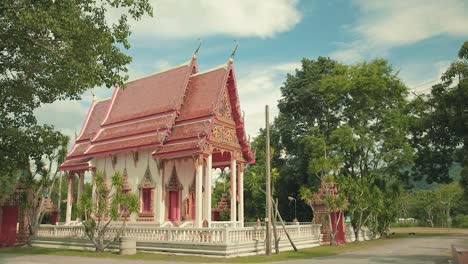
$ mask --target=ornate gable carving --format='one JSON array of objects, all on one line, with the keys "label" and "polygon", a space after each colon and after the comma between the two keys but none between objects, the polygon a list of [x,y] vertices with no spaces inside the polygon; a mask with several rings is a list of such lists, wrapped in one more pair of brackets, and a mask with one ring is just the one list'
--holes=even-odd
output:
[{"label": "ornate gable carving", "polygon": [[211,139],[215,141],[225,143],[238,145],[239,143],[235,129],[218,123],[214,123],[212,130]]},{"label": "ornate gable carving", "polygon": [[145,188],[155,188],[155,185],[152,179],[151,172],[150,173],[149,163],[148,165],[145,172],[144,176],[139,186],[140,189]]},{"label": "ornate gable carving", "polygon": [[225,86],[223,90],[223,93],[221,98],[218,104],[217,108],[215,112],[216,112],[217,117],[222,119],[227,120],[233,121],[231,104],[230,101],[227,86]]},{"label": "ornate gable carving", "polygon": [[123,185],[122,190],[125,191],[131,191],[131,188],[128,182],[128,175],[126,167],[123,172],[122,178],[123,182]]},{"label": "ornate gable carving", "polygon": [[169,191],[178,191],[183,189],[183,185],[180,182],[178,178],[175,165],[174,166],[172,172],[171,177],[168,184],[166,184],[166,189]]}]

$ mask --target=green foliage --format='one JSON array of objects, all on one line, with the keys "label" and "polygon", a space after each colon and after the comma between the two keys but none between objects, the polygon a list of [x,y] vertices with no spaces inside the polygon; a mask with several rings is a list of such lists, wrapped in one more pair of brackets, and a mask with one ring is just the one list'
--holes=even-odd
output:
[{"label": "green foliage", "polygon": [[[0,179],[1,187],[0,199],[16,180],[17,171],[25,170],[30,159],[37,160],[47,153],[47,148],[54,148],[54,144],[47,145],[47,141],[41,141],[46,132],[51,136],[53,128],[46,126],[37,126],[33,111],[42,105],[65,99],[79,99],[82,93],[94,87],[103,85],[110,87],[127,79],[126,65],[131,62],[131,57],[123,53],[122,49],[130,49],[128,38],[130,34],[128,19],[139,19],[146,14],[153,14],[148,0],[105,0],[101,1],[91,0],[32,1],[26,0],[5,0],[0,3],[0,154]],[[109,21],[112,11],[116,14],[120,14],[115,22]]]},{"label": "green foliage", "polygon": [[468,228],[468,215],[460,215],[462,214],[455,216],[455,225],[460,228]]},{"label": "green foliage", "polygon": [[370,225],[378,227],[376,220],[383,210],[383,194],[382,192],[375,183],[371,182],[367,179],[361,178],[354,178],[350,176],[344,176],[339,179],[342,187],[341,190],[349,202],[349,204],[347,212],[351,220],[351,224],[353,227],[355,235],[357,241],[362,228],[362,227]]},{"label": "green foliage", "polygon": [[464,170],[468,170],[468,113],[466,109],[468,109],[468,59],[467,50],[468,42],[465,42],[459,52],[459,60],[453,62],[443,75],[441,83],[437,84],[432,87],[431,94],[427,96],[418,96],[412,103],[412,119],[411,126],[412,144],[416,151],[415,167],[413,173],[418,179],[426,178],[427,182],[448,183],[453,180],[449,177],[449,169],[454,162],[459,162]]},{"label": "green foliage", "polygon": [[[378,178],[387,178],[408,181],[408,174],[400,168],[412,165],[413,150],[408,139],[409,118],[406,113],[407,103],[406,98],[408,91],[386,60],[378,59],[353,65],[344,65],[328,58],[320,57],[316,60],[303,59],[301,68],[293,75],[288,75],[285,84],[281,87],[282,97],[279,104],[280,113],[274,125],[279,135],[280,145],[279,151],[284,154],[277,159],[280,176],[277,184],[282,190],[279,194],[281,200],[297,195],[294,190],[299,190],[300,186],[305,185],[315,190],[319,185],[321,173],[327,173],[322,166],[330,167],[331,170],[340,168],[340,175],[356,178],[363,178],[370,182]],[[281,211],[286,211],[285,207],[280,205]]]},{"label": "green foliage", "polygon": [[[266,145],[265,140],[265,130],[261,130],[260,135],[256,137],[252,143],[252,147],[256,152],[256,163],[246,167],[244,174],[244,207],[246,220],[254,222],[259,218],[262,219],[265,217],[266,208],[265,210],[266,198],[265,193],[260,190],[266,191],[266,176],[265,149]],[[278,197],[277,195],[278,189],[275,184],[278,180],[280,174],[278,170],[277,165],[275,162],[278,158],[278,154],[275,147],[276,146],[275,141],[276,134],[273,127],[271,130],[272,145],[270,149],[271,160],[272,160],[270,173],[272,185],[272,193],[273,197]],[[287,201],[287,196],[284,201]]]},{"label": "green foliage", "polygon": [[[139,212],[139,199],[137,195],[122,191],[123,185],[123,179],[119,172],[115,172],[112,177],[110,186],[109,187],[102,172],[97,172],[94,179],[95,183],[94,199],[89,196],[83,196],[79,202],[78,207],[78,213],[81,217],[87,236],[93,243],[97,251],[101,252],[118,239],[123,234],[126,222],[131,213]],[[116,234],[109,234],[109,226],[112,222],[123,218],[123,223]]]}]

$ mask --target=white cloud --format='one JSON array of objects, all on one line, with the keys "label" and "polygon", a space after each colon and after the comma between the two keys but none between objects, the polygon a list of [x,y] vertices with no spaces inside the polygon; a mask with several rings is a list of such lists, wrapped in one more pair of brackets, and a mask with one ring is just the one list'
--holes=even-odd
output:
[{"label": "white cloud", "polygon": [[133,34],[139,37],[186,38],[194,38],[219,34],[229,35],[243,37],[271,37],[279,33],[287,31],[291,29],[301,21],[301,14],[297,8],[298,0],[280,0],[262,1],[240,0],[235,1],[227,0],[181,0],[177,1],[169,0],[152,0],[151,3],[154,9],[154,16],[151,18],[147,16],[139,21],[130,21]]},{"label": "white cloud", "polygon": [[277,116],[279,112],[277,105],[278,101],[281,97],[281,93],[280,88],[284,82],[286,73],[294,73],[295,69],[300,68],[302,64],[299,62],[289,62],[271,65],[261,65],[251,66],[251,70],[247,69],[243,69],[242,74],[237,74],[237,82],[241,108],[245,113],[246,133],[253,137],[257,135],[260,128],[265,128],[265,105],[269,104],[270,117],[270,121],[273,122],[275,116]]},{"label": "white cloud", "polygon": [[[39,123],[53,125],[56,129],[60,131],[64,134],[70,137],[73,142],[75,138],[75,133],[79,134],[81,127],[81,123],[82,123],[87,112],[87,107],[78,101],[58,101],[51,104],[44,105],[40,108],[35,111],[35,115],[37,118]],[[83,102],[91,102],[92,96],[88,95],[83,97]]]},{"label": "white cloud", "polygon": [[347,44],[341,45],[338,50],[331,54],[332,57],[348,62],[352,62],[361,59],[365,56],[384,56],[391,48],[416,43],[439,35],[460,36],[464,36],[468,35],[468,2],[461,0],[448,0],[444,1],[434,0],[419,0],[407,1],[405,0],[393,1],[356,0],[355,3],[359,10],[359,18],[356,23],[350,26],[348,24],[344,29],[354,34],[355,40]]}]

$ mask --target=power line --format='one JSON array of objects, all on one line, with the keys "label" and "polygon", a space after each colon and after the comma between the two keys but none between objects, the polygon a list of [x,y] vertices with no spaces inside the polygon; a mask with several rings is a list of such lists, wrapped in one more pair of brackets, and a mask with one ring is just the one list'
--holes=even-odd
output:
[{"label": "power line", "polygon": [[418,85],[412,88],[409,89],[412,90],[413,90],[419,87],[427,85],[435,82],[439,80],[440,79],[436,79],[429,81]]}]

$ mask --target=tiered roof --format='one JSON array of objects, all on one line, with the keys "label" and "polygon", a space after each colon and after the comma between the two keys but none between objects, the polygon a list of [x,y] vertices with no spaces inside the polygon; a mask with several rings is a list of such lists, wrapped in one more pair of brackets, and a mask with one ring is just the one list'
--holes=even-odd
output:
[{"label": "tiered roof", "polygon": [[144,78],[127,83],[124,88],[116,87],[111,99],[92,104],[81,133],[61,167],[64,170],[78,170],[88,166],[87,161],[94,157],[144,149],[154,149],[153,156],[157,158],[175,158],[200,153],[209,153],[215,146],[240,151],[245,162],[250,163],[255,161],[248,141],[246,140],[242,117],[241,117],[232,61],[224,65],[202,73],[197,73],[198,68],[195,55],[192,60],[185,64]]}]

